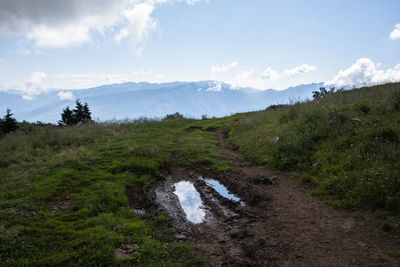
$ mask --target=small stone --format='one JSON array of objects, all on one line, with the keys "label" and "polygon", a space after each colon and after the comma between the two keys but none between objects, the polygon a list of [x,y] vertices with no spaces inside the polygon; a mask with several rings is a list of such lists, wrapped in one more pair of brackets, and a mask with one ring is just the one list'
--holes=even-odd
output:
[{"label": "small stone", "polygon": [[270,143],[271,145],[275,145],[277,142],[278,144],[279,138],[280,140],[279,136],[275,136],[275,137],[271,139]]},{"label": "small stone", "polygon": [[252,183],[257,184],[261,184],[268,185],[266,184],[270,185],[274,183],[269,179],[265,177],[257,176],[256,177],[252,179]]},{"label": "small stone", "polygon": [[181,234],[177,234],[175,235],[176,239],[181,240],[185,239],[187,237],[185,235]]},{"label": "small stone", "polygon": [[361,247],[366,247],[366,243],[365,243],[361,241],[357,241],[357,245]]},{"label": "small stone", "polygon": [[122,227],[122,226],[120,223],[119,225],[115,225],[113,228],[114,231],[119,231]]},{"label": "small stone", "polygon": [[143,209],[133,209],[135,214],[138,215],[143,215],[147,212]]}]

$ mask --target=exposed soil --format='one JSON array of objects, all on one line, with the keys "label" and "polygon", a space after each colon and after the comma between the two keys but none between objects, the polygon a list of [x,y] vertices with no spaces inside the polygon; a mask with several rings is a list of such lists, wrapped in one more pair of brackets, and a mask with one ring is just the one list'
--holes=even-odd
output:
[{"label": "exposed soil", "polygon": [[61,211],[66,211],[70,210],[74,202],[74,199],[72,198],[64,198],[56,197],[49,201],[49,205],[51,210],[51,213],[55,213]]},{"label": "exposed soil", "polygon": [[[378,266],[400,266],[400,259],[388,256],[388,250],[399,249],[400,244],[395,237],[381,235],[374,224],[355,219],[349,211],[335,210],[308,194],[307,189],[287,175],[278,175],[262,167],[249,163],[228,141],[225,129],[217,129],[216,134],[220,143],[220,148],[227,156],[232,163],[232,170],[222,173],[203,171],[195,172],[173,164],[165,175],[166,179],[158,185],[150,195],[142,193],[144,188],[136,189],[142,192],[127,192],[132,207],[146,208],[155,200],[157,208],[169,216],[176,231],[176,239],[185,242],[201,251],[210,266],[366,266],[370,264],[381,264]],[[204,223],[194,224],[188,222],[176,196],[173,192],[173,183],[184,180],[191,181],[199,193],[206,208],[206,219]],[[223,198],[198,176],[218,180],[243,201],[245,205]]]},{"label": "exposed soil", "polygon": [[128,244],[123,244],[118,248],[116,249],[115,254],[115,258],[118,259],[124,259],[128,258],[134,254],[135,250],[135,249],[134,245]]}]

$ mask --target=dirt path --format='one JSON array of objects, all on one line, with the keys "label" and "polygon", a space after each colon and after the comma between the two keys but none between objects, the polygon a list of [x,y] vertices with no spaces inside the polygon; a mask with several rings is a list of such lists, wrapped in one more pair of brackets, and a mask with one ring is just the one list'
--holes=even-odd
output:
[{"label": "dirt path", "polygon": [[[385,266],[400,266],[398,259],[387,256],[387,252],[396,246],[395,240],[381,236],[373,225],[354,219],[348,211],[334,210],[315,198],[308,195],[306,190],[295,181],[288,177],[276,175],[267,170],[248,161],[227,142],[226,131],[219,129],[216,133],[220,143],[220,149],[225,152],[232,163],[232,170],[224,173],[216,173],[200,172],[201,176],[215,179],[221,182],[233,193],[240,197],[246,204],[241,206],[223,198],[198,178],[198,174],[179,166],[172,166],[169,171],[169,178],[157,193],[163,196],[172,195],[167,193],[174,181],[192,180],[210,214],[205,224],[188,224],[181,215],[175,222],[179,238],[199,249],[205,255],[210,266],[366,266],[370,264],[381,264]],[[176,199],[162,199],[163,204],[169,201],[169,214],[182,214]]]}]

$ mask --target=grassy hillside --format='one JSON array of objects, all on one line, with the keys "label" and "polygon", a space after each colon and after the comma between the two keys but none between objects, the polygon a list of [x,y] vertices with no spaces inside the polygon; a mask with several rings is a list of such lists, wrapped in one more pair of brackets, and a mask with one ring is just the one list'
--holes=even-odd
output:
[{"label": "grassy hillside", "polygon": [[[400,83],[379,86],[335,93],[316,101],[271,107],[264,111],[236,115],[224,118],[203,120],[175,119],[167,121],[139,121],[123,123],[90,124],[79,127],[32,126],[26,125],[0,139],[0,263],[12,266],[35,265],[97,265],[172,266],[201,265],[203,261],[198,253],[182,243],[177,243],[166,217],[155,210],[152,214],[139,215],[130,208],[126,192],[133,188],[148,188],[164,177],[160,174],[174,161],[194,169],[211,169],[215,171],[225,171],[230,169],[230,164],[218,148],[218,143],[213,129],[220,127],[230,127],[230,140],[250,159],[269,168],[297,173],[303,181],[314,186],[313,194],[341,207],[361,207],[370,206],[400,213]],[[134,254],[127,259],[117,259],[114,251],[125,244],[133,244]],[[274,144],[270,141],[277,135],[280,139]]]},{"label": "grassy hillside", "polygon": [[[231,141],[250,159],[267,167],[285,171],[294,171],[299,174],[302,180],[315,186],[314,194],[340,207],[359,207],[366,206],[384,208],[400,214],[400,83],[395,83],[365,88],[337,92],[315,101],[284,106],[273,106],[264,111],[251,113],[241,118],[235,125],[231,134]],[[275,144],[271,141],[277,135],[280,140]]]},{"label": "grassy hillside", "polygon": [[[137,216],[129,206],[125,193],[128,188],[145,187],[161,179],[160,170],[167,166],[175,156],[182,164],[222,170],[230,167],[218,150],[214,133],[205,131],[191,131],[185,130],[192,120],[181,119],[162,122],[145,121],[119,124],[94,124],[77,127],[60,128],[54,127],[25,127],[0,139],[0,262],[13,266],[32,265],[111,265],[145,265],[168,266],[197,265],[201,263],[200,257],[187,246],[173,242],[174,238],[164,215],[157,213]],[[136,252],[129,260],[116,260],[113,252],[123,244],[134,244]]]}]

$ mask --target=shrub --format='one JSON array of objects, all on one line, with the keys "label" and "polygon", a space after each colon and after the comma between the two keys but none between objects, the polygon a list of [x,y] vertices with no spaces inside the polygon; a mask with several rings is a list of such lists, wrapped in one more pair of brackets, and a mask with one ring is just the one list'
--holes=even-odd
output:
[{"label": "shrub", "polygon": [[178,112],[177,112],[173,114],[167,114],[163,119],[163,121],[167,121],[171,120],[182,119],[184,118],[184,116]]},{"label": "shrub", "polygon": [[368,114],[370,112],[370,108],[367,104],[363,103],[360,104],[356,106],[356,110],[357,110],[363,113],[364,114]]}]

